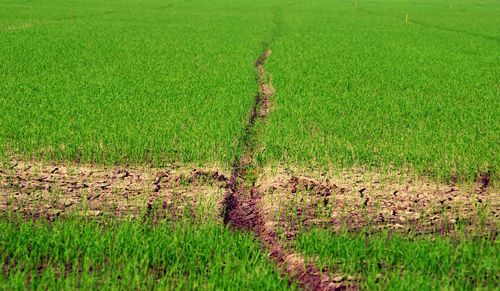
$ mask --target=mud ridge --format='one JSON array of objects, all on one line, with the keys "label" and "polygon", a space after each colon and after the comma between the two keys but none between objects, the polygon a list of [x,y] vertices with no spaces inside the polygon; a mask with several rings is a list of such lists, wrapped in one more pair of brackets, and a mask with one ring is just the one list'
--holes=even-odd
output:
[{"label": "mud ridge", "polygon": [[[271,109],[271,99],[274,93],[274,89],[271,83],[271,75],[264,70],[264,65],[271,53],[267,48],[268,42],[264,49],[255,62],[255,66],[257,73],[256,81],[259,86],[259,91],[257,95],[241,140],[243,141],[243,155],[234,159],[232,174],[229,180],[225,197],[223,201],[223,222],[234,230],[245,230],[253,233],[255,237],[262,241],[265,247],[269,252],[269,257],[274,260],[291,281],[296,281],[300,287],[309,290],[344,290],[348,289],[345,282],[334,282],[326,272],[322,272],[311,262],[307,263],[302,257],[287,249],[278,239],[275,231],[266,227],[266,223],[260,210],[261,198],[261,190],[253,185],[249,185],[247,177],[248,172],[253,168],[254,151],[257,145],[254,129],[257,120],[264,120]],[[330,189],[315,184],[303,183],[302,187],[318,187],[320,192],[329,193]]]}]

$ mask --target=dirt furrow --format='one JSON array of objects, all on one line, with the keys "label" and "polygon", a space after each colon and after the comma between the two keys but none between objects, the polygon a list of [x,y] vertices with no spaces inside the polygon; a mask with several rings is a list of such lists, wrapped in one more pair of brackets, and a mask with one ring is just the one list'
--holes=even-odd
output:
[{"label": "dirt furrow", "polygon": [[263,121],[270,111],[274,89],[271,83],[271,75],[264,68],[264,64],[271,54],[271,50],[265,48],[254,64],[257,72],[257,82],[260,88],[257,95],[241,140],[244,142],[243,155],[236,158],[233,164],[233,170],[223,203],[223,221],[233,229],[253,232],[256,237],[262,241],[269,252],[269,257],[273,259],[283,271],[292,281],[296,281],[300,287],[309,290],[343,290],[347,289],[345,282],[333,282],[327,272],[322,272],[312,263],[308,263],[299,255],[285,248],[283,243],[278,240],[275,230],[268,228],[261,212],[261,192],[258,187],[250,184],[247,176],[251,170],[258,172],[253,164],[254,156],[254,151],[258,143],[255,136],[254,128],[257,121]]}]

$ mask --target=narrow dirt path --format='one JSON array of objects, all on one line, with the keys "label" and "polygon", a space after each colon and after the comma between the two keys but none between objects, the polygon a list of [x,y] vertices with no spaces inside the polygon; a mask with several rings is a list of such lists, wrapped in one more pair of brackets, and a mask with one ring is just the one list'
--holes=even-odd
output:
[{"label": "narrow dirt path", "polygon": [[345,282],[334,283],[327,273],[323,273],[312,263],[308,263],[299,255],[290,250],[285,249],[284,245],[279,241],[275,231],[266,227],[266,223],[260,210],[261,194],[260,189],[249,182],[252,176],[259,172],[253,162],[255,149],[258,143],[254,128],[257,121],[264,121],[271,108],[272,99],[274,91],[269,73],[265,71],[264,65],[272,52],[267,47],[269,43],[267,43],[255,63],[257,74],[257,82],[260,88],[257,95],[241,140],[244,142],[242,157],[237,157],[233,163],[233,168],[223,205],[224,210],[223,217],[224,223],[235,230],[244,230],[252,232],[261,240],[269,251],[269,255],[292,281],[296,281],[300,287],[310,290],[343,290],[347,289]]}]

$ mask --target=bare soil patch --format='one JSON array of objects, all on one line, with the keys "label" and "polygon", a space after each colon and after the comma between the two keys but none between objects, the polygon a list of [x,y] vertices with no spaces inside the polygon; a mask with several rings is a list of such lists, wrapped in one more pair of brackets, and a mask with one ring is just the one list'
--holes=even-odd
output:
[{"label": "bare soil patch", "polygon": [[39,162],[30,162],[12,161],[7,169],[0,169],[0,209],[5,212],[23,212],[28,217],[53,219],[61,215],[78,213],[90,216],[111,215],[117,217],[135,217],[157,208],[163,211],[163,216],[175,218],[184,214],[203,216],[217,217],[216,213],[222,199],[227,179],[223,173],[206,169],[199,169],[190,167],[157,169],[153,168],[131,168],[119,167],[109,168],[86,165],[73,165],[57,164],[45,165]]},{"label": "bare soil patch", "polygon": [[3,29],[5,31],[9,31],[13,30],[27,28],[32,27],[35,25],[31,23],[23,23],[25,24],[21,24],[16,26],[10,26]]},{"label": "bare soil patch", "polygon": [[44,164],[40,162],[11,161],[10,166],[0,169],[0,208],[3,213],[15,212],[24,214],[26,219],[52,219],[69,214],[78,213],[91,217],[107,216],[143,218],[148,215],[153,218],[174,220],[185,216],[217,219],[235,229],[249,231],[262,241],[270,256],[292,281],[297,281],[302,288],[317,290],[340,290],[355,287],[355,278],[318,269],[312,261],[306,261],[289,246],[298,232],[317,226],[340,230],[346,229],[350,231],[370,227],[374,230],[386,228],[398,231],[409,231],[427,233],[451,233],[456,224],[465,222],[472,227],[482,224],[486,229],[498,232],[498,222],[500,210],[500,197],[497,185],[491,181],[479,180],[473,185],[441,184],[399,173],[393,175],[354,170],[318,175],[283,170],[261,169],[255,185],[248,184],[247,176],[252,165],[252,158],[243,157],[230,175],[212,168],[182,167],[157,168],[137,167],[117,167],[109,168],[87,165]]},{"label": "bare soil patch", "polygon": [[259,178],[258,183],[263,194],[262,201],[262,212],[269,227],[277,229],[284,237],[292,238],[298,230],[315,226],[322,226],[338,230],[353,230],[370,227],[375,230],[387,228],[397,230],[427,233],[451,233],[458,224],[467,225],[472,228],[479,226],[497,233],[500,210],[500,193],[498,185],[487,183],[482,179],[471,185],[437,183],[420,177],[414,177],[401,173],[383,174],[359,170],[347,170],[340,173],[331,173],[318,176],[313,176],[297,172],[286,171],[282,169],[266,169]]}]

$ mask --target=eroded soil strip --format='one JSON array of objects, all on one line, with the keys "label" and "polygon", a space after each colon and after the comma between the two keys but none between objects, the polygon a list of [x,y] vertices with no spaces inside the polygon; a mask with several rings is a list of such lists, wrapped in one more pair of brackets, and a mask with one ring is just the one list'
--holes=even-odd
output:
[{"label": "eroded soil strip", "polygon": [[264,63],[271,54],[270,50],[264,49],[255,64],[258,75],[257,81],[261,90],[258,93],[242,138],[244,145],[243,155],[235,160],[233,164],[233,170],[224,202],[223,222],[235,230],[240,229],[252,232],[261,240],[270,251],[269,256],[278,263],[291,280],[298,282],[299,286],[309,290],[333,290],[346,289],[345,282],[334,283],[328,275],[319,271],[314,264],[305,262],[303,258],[292,252],[285,249],[283,245],[278,239],[275,231],[266,227],[266,223],[260,210],[261,193],[257,187],[247,184],[247,174],[253,167],[254,152],[257,142],[254,136],[254,127],[256,122],[265,118],[271,107],[271,99],[274,91],[270,80],[270,76],[264,69]]},{"label": "eroded soil strip", "polygon": [[369,229],[375,231],[383,229],[405,233],[425,234],[453,236],[456,231],[488,235],[494,238],[498,235],[498,225],[500,210],[500,201],[498,187],[484,179],[468,186],[434,182],[398,172],[392,175],[373,173],[363,169],[344,171],[337,174],[332,173],[313,176],[306,174],[291,173],[285,170],[264,169],[259,177],[258,185],[262,194],[261,211],[268,228],[277,229],[278,237],[283,237],[292,242],[299,232],[316,227],[326,227],[334,231],[363,231]]},{"label": "eroded soil strip", "polygon": [[[154,210],[155,214],[162,217],[175,219],[185,214],[198,217],[202,215],[218,216],[212,212],[217,211],[223,198],[224,190],[228,185],[228,180],[224,174],[215,170],[194,168],[177,168],[173,167],[160,169],[143,167],[135,168],[116,167],[112,169],[93,165],[71,165],[59,164],[45,165],[39,162],[31,162],[11,161],[10,166],[6,168],[0,169],[0,210],[4,214],[8,212],[24,213],[26,219],[47,219],[51,221],[58,217],[82,212],[85,216],[92,217],[100,216],[127,217],[136,217],[140,215],[150,215],[149,211]],[[206,208],[202,213],[199,208]]]}]

